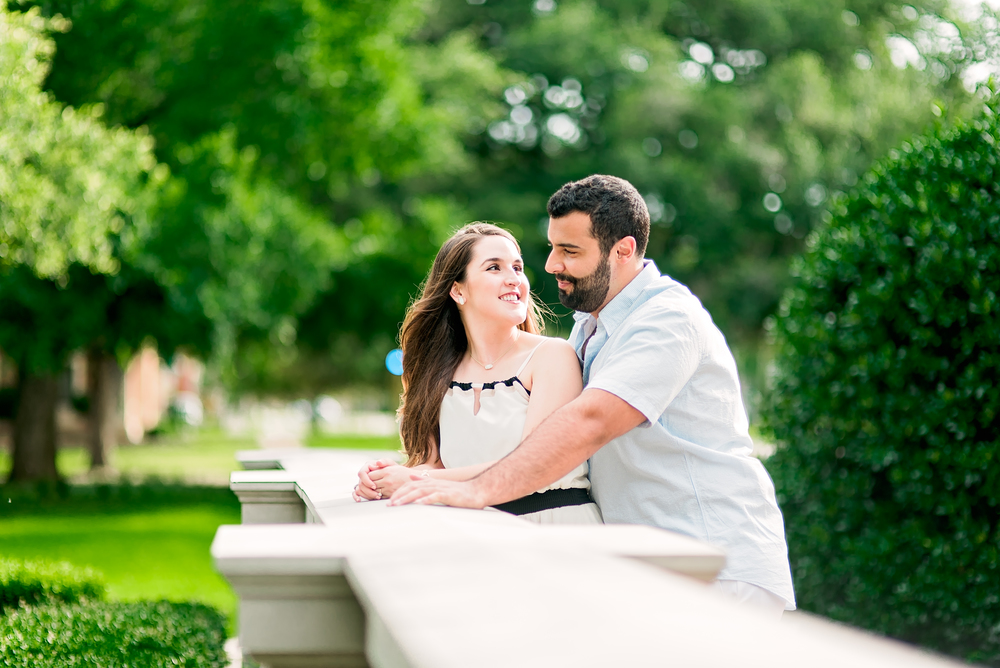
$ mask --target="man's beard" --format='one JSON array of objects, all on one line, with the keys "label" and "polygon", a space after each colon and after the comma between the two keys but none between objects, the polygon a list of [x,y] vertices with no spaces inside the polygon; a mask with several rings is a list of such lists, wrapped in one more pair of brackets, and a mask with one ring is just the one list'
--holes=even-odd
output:
[{"label": "man's beard", "polygon": [[601,308],[607,296],[610,286],[610,264],[606,255],[590,275],[578,278],[572,277],[565,274],[554,274],[557,280],[571,283],[573,285],[572,292],[558,291],[560,302],[565,306],[576,311],[591,313]]}]

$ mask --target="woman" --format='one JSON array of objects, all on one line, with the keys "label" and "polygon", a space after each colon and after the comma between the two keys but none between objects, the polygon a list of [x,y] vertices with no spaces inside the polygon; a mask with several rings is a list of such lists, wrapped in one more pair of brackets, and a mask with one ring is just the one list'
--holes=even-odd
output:
[{"label": "woman", "polygon": [[[403,447],[408,459],[403,467],[387,459],[367,463],[360,472],[354,495],[356,501],[388,498],[417,471],[424,476],[467,481],[513,450],[548,415],[580,394],[582,387],[580,367],[574,349],[564,340],[541,336],[541,317],[531,295],[517,241],[508,232],[492,224],[474,223],[461,228],[440,248],[420,298],[410,307],[401,329],[404,390],[399,414]],[[540,523],[600,523],[602,517],[590,498],[586,462],[550,486],[534,494],[496,507]]]}]

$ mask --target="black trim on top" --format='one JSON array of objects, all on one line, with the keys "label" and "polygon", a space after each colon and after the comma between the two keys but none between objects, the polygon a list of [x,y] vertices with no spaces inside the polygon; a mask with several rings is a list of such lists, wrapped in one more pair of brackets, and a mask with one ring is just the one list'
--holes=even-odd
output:
[{"label": "black trim on top", "polygon": [[[512,388],[515,382],[522,386],[530,396],[530,390],[524,387],[523,382],[516,376],[508,379],[488,382],[482,384],[482,389],[488,389],[493,390],[498,385],[504,385]],[[458,388],[464,391],[469,391],[473,389],[473,383],[461,383],[453,380],[449,386],[453,388]]]},{"label": "black trim on top", "polygon": [[589,491],[581,488],[569,488],[567,489],[553,489],[543,492],[539,492],[505,503],[492,506],[497,509],[515,515],[522,515],[560,507],[582,505],[593,502],[590,496]]}]

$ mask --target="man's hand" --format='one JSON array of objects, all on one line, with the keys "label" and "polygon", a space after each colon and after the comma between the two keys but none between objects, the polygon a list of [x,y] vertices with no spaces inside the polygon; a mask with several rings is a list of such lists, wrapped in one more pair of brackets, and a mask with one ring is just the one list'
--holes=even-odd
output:
[{"label": "man's hand", "polygon": [[427,478],[411,474],[411,480],[392,495],[388,505],[396,506],[409,504],[432,505],[444,505],[458,507],[480,509],[484,508],[486,504],[482,497],[474,480],[470,481],[460,482]]}]

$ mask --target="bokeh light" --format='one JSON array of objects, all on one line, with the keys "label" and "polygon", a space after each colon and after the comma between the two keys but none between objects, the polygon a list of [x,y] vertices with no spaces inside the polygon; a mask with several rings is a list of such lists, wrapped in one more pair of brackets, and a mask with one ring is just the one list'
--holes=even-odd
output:
[{"label": "bokeh light", "polygon": [[387,354],[385,360],[385,364],[388,371],[394,375],[399,376],[403,375],[403,352],[399,349],[394,349]]}]

